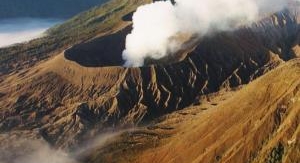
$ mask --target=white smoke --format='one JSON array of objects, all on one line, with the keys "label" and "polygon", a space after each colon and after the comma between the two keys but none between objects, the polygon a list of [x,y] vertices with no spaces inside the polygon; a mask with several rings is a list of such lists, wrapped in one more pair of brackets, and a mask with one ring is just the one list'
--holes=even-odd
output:
[{"label": "white smoke", "polygon": [[260,14],[265,14],[271,12],[277,11],[285,7],[287,0],[175,0],[177,4],[173,5],[169,0],[165,1],[161,1],[139,7],[133,16],[133,29],[126,39],[126,48],[123,52],[123,59],[126,61],[124,66],[143,66],[145,57],[146,58],[160,59],[179,50],[181,46],[186,40],[183,36],[196,36],[201,37],[210,33],[220,31],[232,30],[242,25],[246,25],[256,20]]},{"label": "white smoke", "polygon": [[70,155],[65,152],[61,150],[56,149],[52,149],[48,144],[47,142],[40,140],[15,139],[10,145],[11,146],[4,147],[0,147],[0,163],[78,163],[77,161],[73,159]]},{"label": "white smoke", "polygon": [[77,163],[77,161],[76,161],[69,156],[68,155],[68,154],[61,150],[57,150],[51,149],[48,145],[42,144],[37,144],[37,148],[35,149],[33,149],[33,151],[27,155],[26,155],[15,160],[14,163]]},{"label": "white smoke", "polygon": [[89,154],[94,150],[98,148],[102,148],[104,146],[108,143],[113,142],[117,137],[126,132],[134,131],[134,127],[133,129],[120,130],[116,130],[108,131],[97,136],[89,140],[87,140],[82,144],[77,147],[71,151],[65,151],[61,149],[56,149],[51,147],[46,141],[39,139],[22,138],[16,135],[0,134],[0,141],[2,141],[0,144],[0,163],[79,163],[78,158],[84,158],[85,154]]}]

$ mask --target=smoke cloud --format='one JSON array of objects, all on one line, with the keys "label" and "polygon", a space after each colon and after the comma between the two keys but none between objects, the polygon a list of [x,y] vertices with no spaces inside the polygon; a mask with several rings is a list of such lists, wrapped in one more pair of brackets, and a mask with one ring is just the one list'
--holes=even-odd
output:
[{"label": "smoke cloud", "polygon": [[160,59],[179,50],[184,42],[187,41],[187,37],[196,37],[200,38],[211,33],[221,31],[233,30],[241,26],[247,25],[258,19],[259,15],[277,11],[284,8],[287,4],[287,0],[175,0],[176,3],[173,5],[170,0],[165,1],[161,1],[139,7],[133,16],[133,29],[126,39],[126,48],[123,52],[123,59],[126,61],[124,66],[143,66],[145,58]]},{"label": "smoke cloud", "polygon": [[45,142],[41,140],[34,140],[20,139],[18,140],[14,140],[14,142],[8,147],[1,147],[0,152],[0,163],[79,163],[70,157],[72,156],[61,150],[53,149]]},{"label": "smoke cloud", "polygon": [[[108,143],[112,142],[119,136],[125,132],[134,131],[134,129],[129,129],[125,130],[116,130],[108,131],[99,135],[95,136],[95,137],[85,141],[84,143],[79,145],[71,151],[67,151],[60,149],[53,148],[45,141],[41,139],[32,139],[29,137],[33,135],[27,135],[23,138],[14,134],[10,135],[11,134],[0,134],[0,163],[79,163],[80,158],[85,157],[85,155],[97,148],[100,148],[104,146]],[[22,134],[21,132],[16,134]]]}]

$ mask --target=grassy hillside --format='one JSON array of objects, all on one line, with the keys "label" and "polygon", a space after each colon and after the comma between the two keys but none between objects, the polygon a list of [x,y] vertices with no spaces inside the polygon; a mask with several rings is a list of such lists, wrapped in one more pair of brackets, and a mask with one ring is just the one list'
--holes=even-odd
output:
[{"label": "grassy hillside", "polygon": [[107,1],[108,0],[38,0],[40,1],[34,0],[0,0],[0,19],[4,18],[25,17],[37,17],[41,18],[42,17],[51,18],[55,17],[56,18],[67,18],[72,16],[93,6],[99,5]]},{"label": "grassy hillside", "polygon": [[6,48],[0,49],[0,74],[5,74],[12,71],[12,70],[21,69],[22,67],[31,65],[42,59],[49,57],[53,52],[57,52],[77,43],[82,42],[89,39],[94,37],[102,33],[110,32],[113,28],[117,28],[123,22],[122,19],[123,16],[133,11],[142,4],[148,3],[152,0],[112,0],[100,7],[96,7],[91,9],[76,16],[62,24],[53,28],[48,31],[48,35],[46,37],[37,39],[25,44],[21,44],[14,46]]}]

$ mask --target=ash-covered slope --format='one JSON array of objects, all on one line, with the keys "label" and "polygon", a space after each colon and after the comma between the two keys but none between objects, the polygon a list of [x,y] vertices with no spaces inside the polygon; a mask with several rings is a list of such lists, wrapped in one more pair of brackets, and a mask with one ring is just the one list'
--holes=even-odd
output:
[{"label": "ash-covered slope", "polygon": [[299,96],[300,98],[299,90],[300,82],[299,80],[300,68],[299,60],[294,60],[283,65],[255,81],[236,93],[232,98],[222,103],[217,107],[210,110],[197,117],[194,122],[188,122],[182,126],[181,131],[178,135],[174,136],[169,143],[156,150],[150,152],[140,157],[139,161],[146,162],[163,162],[167,163],[174,162],[220,162],[233,163],[240,162],[263,163],[288,162],[293,163],[299,162],[300,156],[299,150],[300,148],[299,138],[300,134],[300,127],[299,123],[300,117]]},{"label": "ash-covered slope", "polygon": [[161,162],[166,163],[175,163],[179,162],[190,163],[198,162],[212,163],[216,162],[225,163],[298,163],[300,158],[300,127],[299,123],[300,117],[300,109],[299,105],[300,95],[300,60],[296,59],[285,63],[237,91],[212,94],[203,99],[203,103],[197,106],[193,106],[180,111],[174,112],[160,118],[147,127],[137,129],[133,131],[128,131],[116,136],[106,143],[85,152],[81,156],[82,162],[94,163],[99,162],[114,162],[123,163],[130,162],[157,163]]},{"label": "ash-covered slope", "polygon": [[[90,53],[86,56],[76,57],[74,61],[64,58],[65,55],[61,54],[46,61],[41,62],[37,65],[11,74],[1,81],[0,92],[0,107],[1,113],[0,128],[1,132],[32,130],[53,145],[61,147],[71,147],[109,128],[127,127],[145,123],[155,118],[200,102],[198,96],[218,91],[223,88],[229,88],[248,83],[257,77],[264,74],[286,60],[297,57],[299,53],[299,19],[298,14],[287,10],[265,19],[255,24],[250,28],[243,28],[236,31],[219,33],[201,40],[194,48],[187,49],[188,53],[186,58],[180,62],[168,65],[155,65],[137,68],[111,67],[85,67],[76,63],[78,58],[88,63]],[[96,47],[103,60],[112,55],[117,56],[119,55],[106,53],[106,49]],[[99,38],[105,40],[108,36],[110,41],[115,42],[114,37],[104,35]],[[118,34],[120,24],[116,24],[117,28],[108,33]],[[93,47],[84,44],[84,46]]]}]

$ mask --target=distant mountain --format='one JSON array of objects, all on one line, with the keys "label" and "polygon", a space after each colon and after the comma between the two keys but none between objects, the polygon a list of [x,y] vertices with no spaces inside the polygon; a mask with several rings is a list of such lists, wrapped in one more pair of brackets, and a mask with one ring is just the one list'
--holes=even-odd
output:
[{"label": "distant mountain", "polygon": [[94,6],[100,5],[109,0],[0,0],[0,19],[9,18],[24,17],[28,17],[51,18],[68,18],[78,13]]}]

